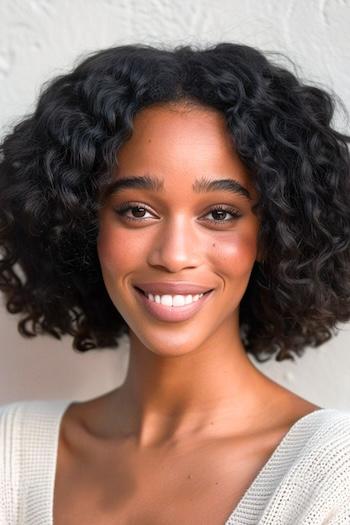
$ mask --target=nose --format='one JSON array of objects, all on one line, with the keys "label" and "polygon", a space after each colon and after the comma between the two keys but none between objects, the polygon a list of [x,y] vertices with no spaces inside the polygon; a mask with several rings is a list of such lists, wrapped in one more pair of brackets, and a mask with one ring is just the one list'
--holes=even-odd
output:
[{"label": "nose", "polygon": [[169,272],[176,273],[184,269],[198,267],[201,263],[202,256],[200,241],[194,227],[186,217],[182,216],[178,216],[171,220],[167,221],[158,233],[150,249],[148,259],[148,263],[152,266],[161,268]]}]

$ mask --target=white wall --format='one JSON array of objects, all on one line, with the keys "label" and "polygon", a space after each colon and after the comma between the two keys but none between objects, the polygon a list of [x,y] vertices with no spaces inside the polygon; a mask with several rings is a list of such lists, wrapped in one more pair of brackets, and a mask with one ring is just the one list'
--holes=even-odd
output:
[{"label": "white wall", "polygon": [[[114,45],[138,42],[157,43],[214,43],[220,41],[232,41],[255,45],[264,50],[283,51],[299,64],[302,76],[334,89],[349,108],[350,104],[350,70],[348,30],[350,26],[350,0],[344,0],[185,0],[5,0],[0,0],[0,128],[1,135],[25,113],[31,111],[41,85],[46,80],[65,71],[87,52]],[[123,381],[127,368],[128,348],[126,339],[121,350],[90,351],[86,354],[78,354],[71,349],[71,338],[68,336],[60,342],[46,336],[29,339],[22,339],[16,331],[17,317],[9,315],[0,305],[0,403],[19,399],[60,398],[87,399],[113,388]],[[333,340],[316,349],[309,348],[298,363],[273,362],[257,366],[266,374],[300,395],[321,406],[350,409],[350,336],[348,323]],[[336,126],[345,131],[346,122],[339,112]]]}]

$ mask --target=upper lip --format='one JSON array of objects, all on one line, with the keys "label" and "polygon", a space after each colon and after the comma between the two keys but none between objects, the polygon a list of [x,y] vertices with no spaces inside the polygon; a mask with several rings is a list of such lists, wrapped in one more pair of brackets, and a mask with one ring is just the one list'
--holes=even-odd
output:
[{"label": "upper lip", "polygon": [[168,294],[173,295],[180,294],[178,295],[197,294],[203,293],[214,289],[209,286],[205,286],[193,283],[186,282],[182,281],[183,282],[158,282],[136,283],[133,285],[138,288],[139,288],[146,293],[157,294],[161,295]]}]

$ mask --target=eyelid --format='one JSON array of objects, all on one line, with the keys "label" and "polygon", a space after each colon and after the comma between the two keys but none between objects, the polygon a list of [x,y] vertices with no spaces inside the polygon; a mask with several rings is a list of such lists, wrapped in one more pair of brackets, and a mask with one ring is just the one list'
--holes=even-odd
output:
[{"label": "eyelid", "polygon": [[[229,224],[241,218],[243,214],[236,208],[231,205],[221,204],[217,204],[209,207],[206,212],[203,213],[200,218],[201,218],[209,223],[220,224]],[[125,202],[118,207],[114,208],[115,212],[126,220],[131,222],[138,223],[149,220],[149,218],[145,217],[129,217],[125,214],[131,209],[136,208],[143,208],[147,212],[153,214],[150,210],[147,205],[139,202]],[[209,219],[205,219],[205,216],[213,212],[219,210],[231,214],[231,218],[227,220]]]},{"label": "eyelid", "polygon": [[[152,208],[148,205],[142,202],[136,201],[125,201],[120,204],[112,207],[115,209],[122,210],[131,207],[143,207],[151,213],[157,213],[152,211]],[[231,211],[242,215],[241,209],[235,205],[225,203],[221,202],[223,203],[218,203],[210,205],[207,208],[208,211],[204,211],[204,215],[205,214],[216,208],[220,207],[226,209],[226,211]]]}]

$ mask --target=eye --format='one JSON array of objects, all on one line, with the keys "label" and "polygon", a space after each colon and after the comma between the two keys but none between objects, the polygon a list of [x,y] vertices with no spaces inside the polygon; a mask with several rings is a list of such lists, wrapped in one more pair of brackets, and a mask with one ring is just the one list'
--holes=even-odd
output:
[{"label": "eye", "polygon": [[[127,203],[122,205],[114,211],[120,216],[129,221],[141,221],[148,218],[149,217],[145,217],[144,213],[150,213],[144,205],[140,204],[127,204]],[[136,216],[126,215],[130,211],[136,214]]]},{"label": "eye", "polygon": [[[215,218],[212,220],[209,219],[210,223],[211,222],[218,223],[223,223],[232,222],[236,220],[242,216],[242,214],[233,208],[220,206],[216,206],[216,207],[211,209],[206,216],[211,214]],[[231,216],[227,218],[228,219],[224,219],[229,215]]]},{"label": "eye", "polygon": [[[142,204],[134,203],[136,204],[126,203],[115,209],[116,214],[128,221],[141,222],[153,217],[154,219],[154,215]],[[242,216],[242,214],[233,208],[222,206],[216,206],[209,211],[204,217],[203,220],[220,225],[230,223],[236,220]],[[209,219],[204,218],[211,214],[215,218]],[[150,218],[144,215],[148,213],[152,216]]]}]

